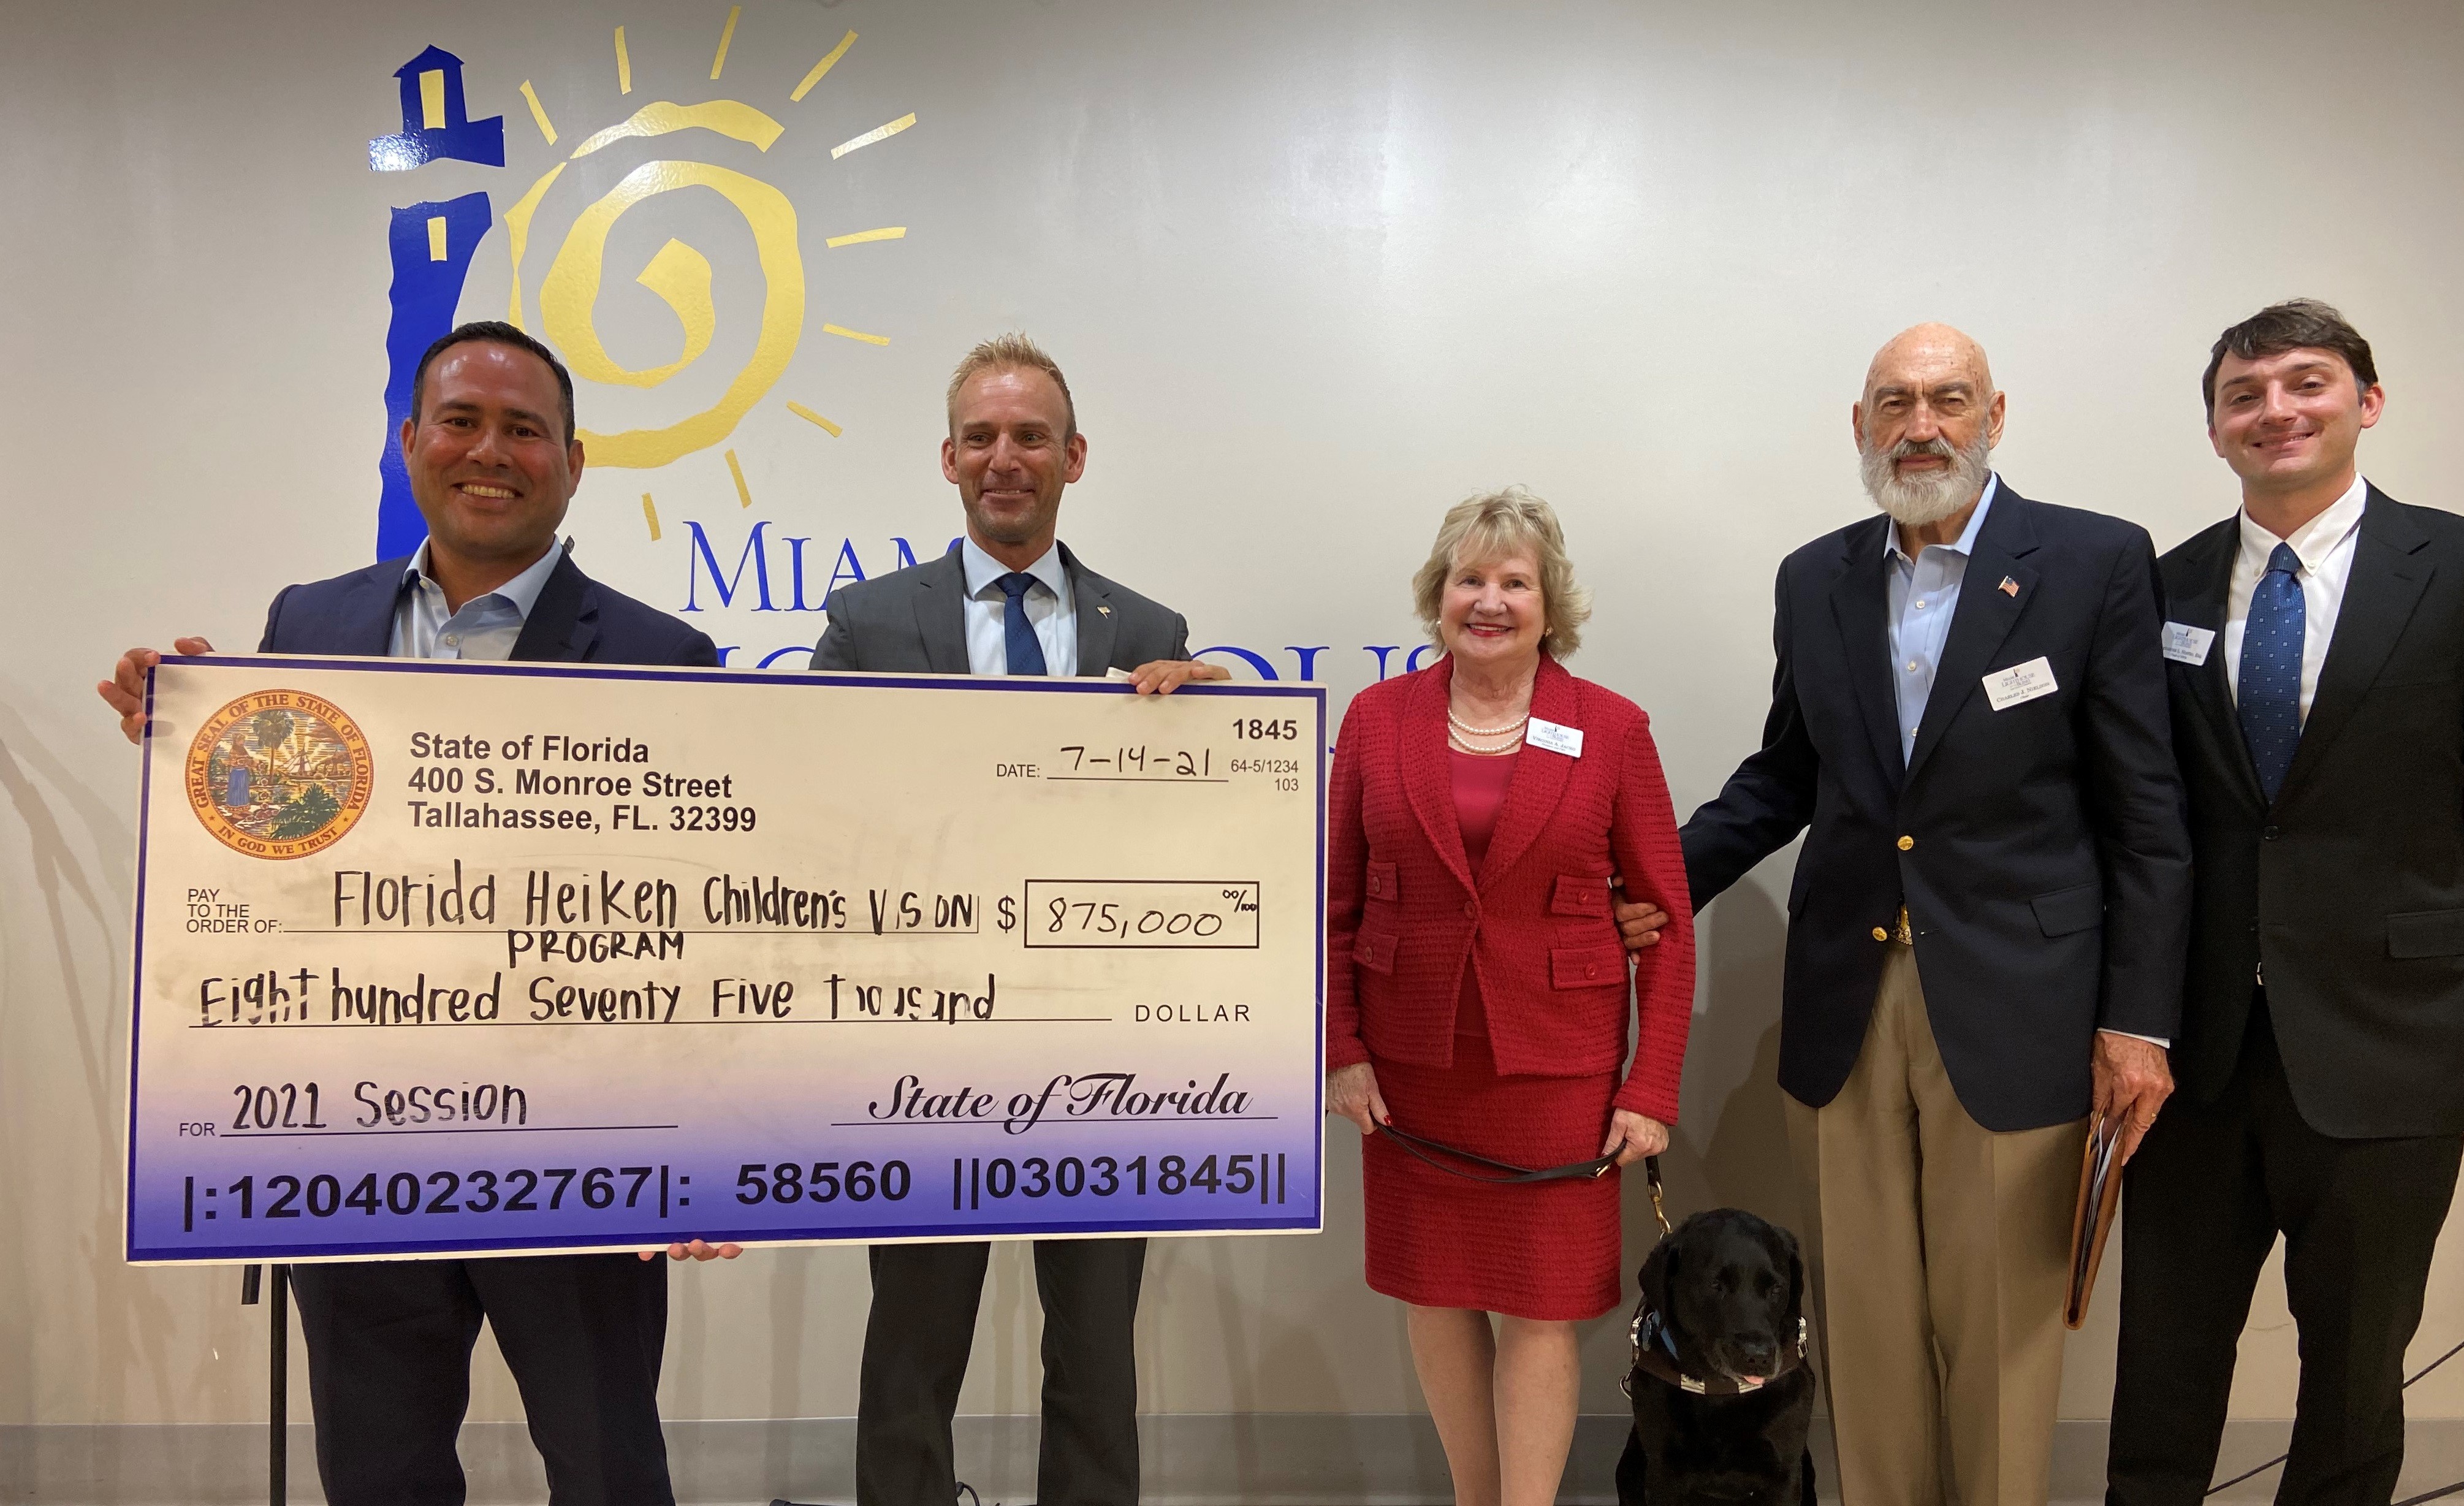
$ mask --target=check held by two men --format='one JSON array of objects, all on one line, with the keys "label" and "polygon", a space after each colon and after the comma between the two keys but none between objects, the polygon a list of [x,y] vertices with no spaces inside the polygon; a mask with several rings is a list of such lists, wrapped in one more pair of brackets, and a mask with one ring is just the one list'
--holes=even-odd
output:
[{"label": "check held by two men", "polygon": [[661,1246],[693,1237],[745,1243],[1318,1229],[1321,1221],[1324,692],[1304,686],[1193,685],[1161,698],[1100,680],[821,675],[297,658],[165,659],[153,677],[142,802],[126,1241],[133,1262],[304,1259]]}]

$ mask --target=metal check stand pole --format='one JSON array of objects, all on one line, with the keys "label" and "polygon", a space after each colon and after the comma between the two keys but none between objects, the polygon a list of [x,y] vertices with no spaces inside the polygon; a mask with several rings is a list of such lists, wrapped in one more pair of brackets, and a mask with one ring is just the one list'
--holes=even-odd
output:
[{"label": "metal check stand pole", "polygon": [[[287,1506],[287,1375],[290,1284],[288,1264],[272,1264],[273,1295],[269,1316],[270,1417],[268,1446],[268,1490],[270,1506]],[[243,1267],[241,1305],[256,1305],[260,1297],[261,1278],[267,1267],[253,1264]]]}]

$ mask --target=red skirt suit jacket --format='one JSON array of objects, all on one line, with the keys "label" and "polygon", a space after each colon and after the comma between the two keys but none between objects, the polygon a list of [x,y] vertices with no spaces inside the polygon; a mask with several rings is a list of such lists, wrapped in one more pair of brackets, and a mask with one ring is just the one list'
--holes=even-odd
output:
[{"label": "red skirt suit jacket", "polygon": [[1377,1056],[1432,1067],[1451,1067],[1463,968],[1475,967],[1499,1073],[1573,1077],[1614,1073],[1625,1059],[1629,959],[1612,917],[1610,876],[1621,875],[1629,898],[1653,900],[1671,917],[1658,945],[1639,954],[1636,998],[1639,1047],[1614,1106],[1674,1122],[1693,993],[1695,952],[1688,887],[1671,803],[1645,713],[1634,703],[1543,658],[1532,695],[1531,717],[1582,732],[1579,757],[1525,742],[1477,884],[1469,872],[1452,793],[1446,728],[1451,660],[1376,684],[1354,698],[1344,720],[1330,783],[1327,1061],[1330,1072]]}]

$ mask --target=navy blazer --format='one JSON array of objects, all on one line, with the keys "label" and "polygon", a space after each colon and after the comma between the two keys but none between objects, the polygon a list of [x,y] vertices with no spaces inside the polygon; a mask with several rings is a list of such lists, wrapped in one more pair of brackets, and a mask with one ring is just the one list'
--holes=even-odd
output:
[{"label": "navy blazer", "polygon": [[[1682,831],[1696,910],[1805,831],[1790,897],[1779,1080],[1794,1098],[1818,1108],[1840,1091],[1861,1050],[1889,938],[1906,905],[1931,1028],[1961,1105],[1989,1131],[2031,1129],[2078,1118],[2090,1107],[2093,1033],[2100,1027],[2162,1037],[2175,1030],[2185,963],[2191,875],[2182,789],[2171,749],[2155,554],[2145,530],[2115,518],[2031,501],[2003,484],[1979,531],[1911,757],[1903,764],[1889,658],[1885,550],[1890,521],[1879,515],[1801,546],[1781,565],[1776,583],[1775,681],[1763,744]],[[1995,711],[1981,685],[1987,675],[2045,658],[2057,691]]]},{"label": "navy blazer", "polygon": [[[562,555],[541,590],[509,656],[515,660],[585,662],[659,666],[715,666],[719,658],[709,636],[658,610],[591,580],[574,565],[568,552]],[[258,652],[385,657],[411,557],[406,556],[330,579],[285,587],[273,601]]]},{"label": "navy blazer", "polygon": [[2230,692],[2222,632],[2239,530],[2237,515],[2197,534],[2162,559],[2171,621],[2216,631],[2202,664],[2167,664],[2196,859],[2190,964],[2172,1068],[2192,1101],[2214,1101],[2231,1082],[2246,1033],[2255,970],[2264,963],[2268,1012],[2297,1111],[2319,1133],[2344,1139],[2453,1135],[2464,1129],[2464,520],[2446,511],[2403,504],[2369,489],[2348,583],[2292,765],[2273,806],[2264,800]]}]

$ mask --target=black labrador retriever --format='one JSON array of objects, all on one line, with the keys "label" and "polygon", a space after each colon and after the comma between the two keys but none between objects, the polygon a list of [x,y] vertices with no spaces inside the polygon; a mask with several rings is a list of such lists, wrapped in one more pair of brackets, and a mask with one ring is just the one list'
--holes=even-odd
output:
[{"label": "black labrador retriever", "polygon": [[1692,1215],[1656,1247],[1639,1272],[1641,1296],[1633,1325],[1634,1362],[1626,1383],[1636,1420],[1616,1475],[1619,1506],[1815,1506],[1816,1497],[1807,1441],[1815,1384],[1806,1357],[1804,1266],[1794,1235],[1741,1209],[1722,1208]]}]

